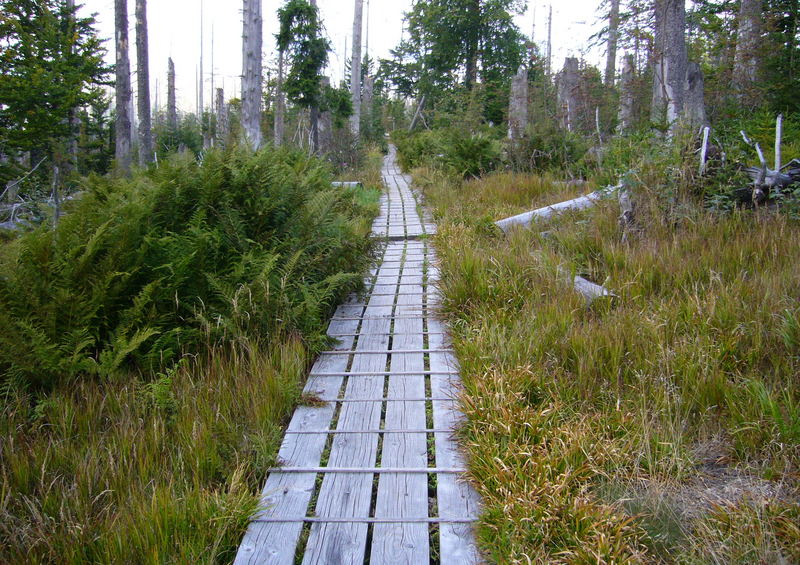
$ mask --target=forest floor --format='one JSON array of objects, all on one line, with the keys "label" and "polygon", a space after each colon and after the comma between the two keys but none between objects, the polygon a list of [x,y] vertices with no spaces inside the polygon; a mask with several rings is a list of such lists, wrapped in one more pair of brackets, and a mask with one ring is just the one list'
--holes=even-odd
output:
[{"label": "forest floor", "polygon": [[[460,181],[430,169],[416,169],[414,175],[437,219],[443,303],[466,385],[464,442],[469,452],[471,476],[485,504],[478,541],[490,560],[502,563],[559,562],[800,563],[800,506],[798,464],[800,460],[800,306],[800,225],[772,212],[711,213],[687,202],[666,211],[653,200],[642,196],[637,212],[638,230],[622,243],[616,199],[601,201],[594,209],[566,214],[504,237],[492,223],[501,218],[568,199],[590,190],[555,184],[552,178],[499,172],[479,180]],[[579,274],[613,291],[618,299],[588,306],[563,273]]]}]

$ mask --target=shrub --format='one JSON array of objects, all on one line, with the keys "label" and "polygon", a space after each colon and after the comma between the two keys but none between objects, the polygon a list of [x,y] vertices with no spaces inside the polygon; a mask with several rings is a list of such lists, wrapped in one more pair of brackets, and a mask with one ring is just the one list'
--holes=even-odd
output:
[{"label": "shrub", "polygon": [[342,295],[358,286],[368,258],[366,207],[355,192],[331,188],[328,170],[322,162],[299,152],[266,149],[254,155],[243,152],[209,153],[201,165],[189,158],[177,156],[156,170],[123,181],[96,177],[86,180],[85,191],[54,231],[45,225],[11,243],[0,261],[0,373],[20,384],[46,387],[83,375],[111,376],[129,361],[152,370],[169,365],[181,352],[196,350],[204,343],[229,341],[251,335],[270,343],[276,334],[296,333],[305,337],[312,349],[323,342],[319,323]]}]

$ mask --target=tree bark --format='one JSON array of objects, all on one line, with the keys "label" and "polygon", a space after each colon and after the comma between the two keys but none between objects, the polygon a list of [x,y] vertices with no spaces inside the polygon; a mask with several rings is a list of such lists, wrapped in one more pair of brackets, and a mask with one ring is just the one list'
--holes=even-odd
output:
[{"label": "tree bark", "polygon": [[607,52],[607,56],[604,80],[606,86],[614,86],[616,68],[616,59],[618,39],[619,21],[619,0],[610,0],[609,27],[608,31]]},{"label": "tree bark", "polygon": [[652,112],[654,121],[659,122],[666,119],[670,132],[674,131],[683,112],[687,61],[687,54],[685,38],[685,0],[655,0],[655,15],[656,27],[654,60],[655,60]]},{"label": "tree bark", "polygon": [[734,65],[732,77],[732,87],[735,95],[740,102],[749,105],[753,104],[757,98],[754,89],[758,83],[760,67],[759,46],[762,29],[762,0],[741,0],[738,18],[737,42],[734,57]]},{"label": "tree bark", "polygon": [[261,72],[262,62],[262,17],[261,0],[244,0],[243,23],[243,64],[242,97],[242,123],[246,141],[253,150],[258,150],[262,142],[260,123],[262,88]]},{"label": "tree bark", "polygon": [[704,99],[704,77],[699,64],[690,61],[687,65],[686,80],[684,98],[684,119],[686,123],[696,130],[699,126],[704,126],[707,122]]},{"label": "tree bark", "polygon": [[[64,169],[64,176],[68,176],[73,171],[78,171],[78,138],[80,127],[80,120],[77,114],[77,108],[70,108],[68,117],[69,132],[69,137],[67,141],[67,158]],[[75,0],[66,0],[66,8],[70,11],[68,25],[69,29],[74,29],[75,21],[74,10],[75,12]]]},{"label": "tree bark", "polygon": [[216,138],[215,142],[218,147],[224,148],[227,142],[229,131],[228,109],[225,103],[224,90],[221,88],[216,88]]},{"label": "tree bark", "polygon": [[520,66],[518,72],[512,80],[511,89],[511,94],[509,108],[509,126],[508,135],[511,140],[520,140],[525,134],[528,123],[528,73],[524,66]]},{"label": "tree bark", "polygon": [[148,31],[147,26],[147,0],[136,0],[136,29],[138,112],[139,162],[140,166],[146,166],[153,162],[153,148],[151,118],[149,71]]},{"label": "tree bark", "polygon": [[477,81],[477,68],[480,37],[480,13],[481,9],[479,0],[471,0],[468,6],[468,26],[466,32],[466,37],[464,38],[466,51],[465,56],[465,88],[470,91]]},{"label": "tree bark", "polygon": [[366,76],[364,82],[363,88],[362,111],[363,121],[366,128],[366,134],[368,137],[372,135],[373,131],[373,107],[374,85],[374,78],[370,76]]},{"label": "tree bark", "polygon": [[[330,110],[325,111],[320,113],[318,128],[318,133],[319,153],[323,154],[331,150],[332,142],[332,118]],[[321,78],[321,91],[324,92],[330,85],[330,80],[326,77]]]},{"label": "tree bark", "polygon": [[284,136],[285,126],[284,114],[285,110],[285,97],[283,89],[284,75],[284,54],[281,49],[278,56],[278,75],[276,89],[275,111],[274,118],[274,145],[277,147],[282,145]]},{"label": "tree bark", "polygon": [[116,104],[116,123],[115,127],[116,141],[115,155],[118,169],[126,174],[130,173],[131,162],[131,147],[132,143],[130,105],[132,96],[131,92],[128,32],[127,0],[115,0],[115,34],[116,56],[116,86],[115,90]]},{"label": "tree bark", "polygon": [[171,57],[168,60],[168,90],[167,113],[167,122],[169,130],[173,132],[177,131],[177,117],[176,94],[176,78],[174,62]]},{"label": "tree bark", "polygon": [[578,96],[580,88],[580,79],[579,62],[577,58],[571,57],[565,58],[565,63],[563,68],[556,78],[557,94],[558,103],[560,108],[560,126],[568,131],[574,131],[577,125],[578,107]]},{"label": "tree bark", "polygon": [[618,116],[618,133],[623,134],[630,132],[633,126],[635,97],[634,88],[635,69],[634,56],[630,54],[626,54],[623,60],[623,65],[620,83],[620,100]]},{"label": "tree bark", "polygon": [[351,75],[351,92],[353,111],[351,118],[351,130],[356,141],[359,141],[360,135],[361,107],[361,49],[363,21],[363,0],[355,0],[355,6],[353,26],[353,39],[352,52]]}]

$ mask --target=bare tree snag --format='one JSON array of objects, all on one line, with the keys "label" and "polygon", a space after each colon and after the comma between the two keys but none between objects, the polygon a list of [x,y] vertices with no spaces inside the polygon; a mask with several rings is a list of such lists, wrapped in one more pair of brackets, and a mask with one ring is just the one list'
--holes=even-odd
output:
[{"label": "bare tree snag", "polygon": [[[69,136],[67,140],[67,154],[68,158],[64,164],[64,175],[68,176],[72,171],[76,171],[78,167],[78,138],[80,127],[80,120],[78,117],[76,108],[70,108],[68,116],[69,132]],[[74,29],[75,23],[75,0],[66,0],[66,6],[69,11],[68,21],[67,24],[70,29]]]},{"label": "bare tree snag", "polygon": [[176,79],[174,62],[171,57],[168,60],[168,85],[167,108],[167,122],[169,130],[173,132],[177,130],[177,116],[176,93]]},{"label": "bare tree snag", "polygon": [[524,137],[528,124],[528,73],[524,66],[520,66],[518,72],[512,79],[509,109],[509,124],[508,135],[511,140],[518,140]]},{"label": "bare tree snag", "polygon": [[[333,129],[332,116],[330,110],[326,110],[320,113],[318,126],[319,152],[321,154],[327,153],[331,150],[333,138]],[[330,87],[330,79],[324,76],[321,80],[321,91],[324,92]]]},{"label": "bare tree snag", "polygon": [[229,131],[228,109],[225,102],[224,91],[222,88],[216,88],[216,136],[215,143],[219,148],[224,148],[227,142]]},{"label": "bare tree snag", "polygon": [[683,118],[686,124],[693,129],[700,126],[704,126],[707,122],[704,98],[704,78],[700,65],[694,62],[688,62],[687,66],[685,87],[684,94],[684,107]]},{"label": "bare tree snag", "polygon": [[153,148],[151,118],[149,71],[149,57],[147,19],[147,0],[136,0],[136,39],[137,61],[137,90],[138,112],[139,162],[140,166],[145,166],[153,162]]},{"label": "bare tree snag", "polygon": [[279,50],[278,59],[278,74],[276,87],[275,102],[274,125],[274,145],[277,147],[282,146],[285,133],[285,94],[283,89],[285,56],[283,50]]},{"label": "bare tree snag", "polygon": [[617,129],[618,133],[623,134],[630,132],[634,124],[634,113],[635,95],[634,90],[635,68],[634,56],[627,53],[623,59],[623,65],[620,83],[620,99],[618,115],[618,124]]},{"label": "bare tree snag", "polygon": [[609,24],[607,46],[607,55],[604,82],[605,86],[613,86],[615,78],[617,45],[618,43],[619,17],[619,0],[610,0]]},{"label": "bare tree snag", "polygon": [[763,25],[762,24],[762,0],[741,0],[738,18],[737,42],[734,57],[734,65],[732,77],[732,88],[740,102],[749,104],[753,103],[756,97],[753,91],[757,84],[759,79],[760,62],[759,57],[759,47]]},{"label": "bare tree snag", "polygon": [[353,110],[353,114],[351,118],[351,130],[357,142],[360,137],[361,105],[361,50],[363,19],[363,0],[355,0],[355,6],[353,26],[353,36],[351,72],[351,93]]},{"label": "bare tree snag", "polygon": [[710,131],[710,127],[707,126],[703,128],[703,138],[701,148],[700,158],[699,175],[702,176],[705,174],[707,157],[708,145]]},{"label": "bare tree snag", "polygon": [[115,155],[117,166],[125,174],[130,173],[132,140],[131,135],[131,120],[130,107],[132,99],[129,54],[127,0],[115,0],[116,85],[115,89],[116,107],[116,121],[115,132],[116,142]]},{"label": "bare tree snag", "polygon": [[372,131],[373,106],[374,92],[374,78],[369,75],[365,77],[362,92],[363,92],[362,101],[362,115],[364,123],[366,127],[366,135],[371,135]]},{"label": "bare tree snag", "polygon": [[775,171],[780,171],[782,158],[781,151],[782,138],[783,126],[783,118],[782,114],[779,114],[776,120],[775,148],[774,167]]},{"label": "bare tree snag", "polygon": [[572,132],[577,124],[577,119],[578,97],[580,85],[580,76],[578,59],[573,57],[566,57],[562,71],[556,76],[557,96],[560,109],[559,114],[561,127]]},{"label": "bare tree snag", "polygon": [[683,111],[687,60],[687,54],[685,38],[685,0],[655,0],[655,15],[654,84],[652,104],[652,119],[657,122],[666,120],[671,133],[675,130]]},{"label": "bare tree snag", "polygon": [[243,0],[243,52],[242,107],[242,124],[244,131],[246,143],[255,151],[261,146],[262,138],[260,123],[262,88],[262,11],[261,0]]},{"label": "bare tree snag", "polygon": [[425,106],[426,100],[426,96],[424,93],[420,98],[414,116],[413,116],[408,129],[409,132],[414,130],[416,126],[422,115]]}]

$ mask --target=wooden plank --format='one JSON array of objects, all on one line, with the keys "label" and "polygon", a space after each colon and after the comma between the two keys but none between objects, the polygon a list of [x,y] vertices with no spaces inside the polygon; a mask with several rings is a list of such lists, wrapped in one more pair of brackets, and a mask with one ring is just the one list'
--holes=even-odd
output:
[{"label": "wooden plank", "polygon": [[[437,475],[437,500],[439,516],[445,518],[462,518],[478,516],[480,510],[478,497],[474,489],[459,476],[451,475]],[[439,529],[441,565],[461,565],[479,563],[480,559],[471,524],[442,524]],[[436,466],[465,467],[465,462],[451,434],[439,433],[435,436]],[[455,429],[463,416],[453,402],[433,401],[433,419],[435,428]],[[460,388],[460,378],[451,376],[431,375],[431,396],[455,396]],[[432,353],[430,357],[430,369],[438,371],[451,371],[459,369],[455,358],[451,353]],[[430,335],[428,347],[444,348],[449,346],[444,335]],[[442,323],[433,318],[428,318],[428,330],[440,332],[444,330]]]},{"label": "wooden plank", "polygon": [[[293,565],[295,549],[302,530],[302,524],[290,523],[269,523],[254,521],[248,527],[235,559],[235,565],[246,565],[268,563],[278,565]],[[316,477],[315,473],[292,474],[272,473],[268,478],[262,491],[261,504],[266,508],[255,517],[278,517],[304,515],[312,496]],[[286,435],[279,451],[279,460],[287,465],[301,467],[318,465],[327,439],[325,436]],[[297,408],[287,430],[322,430],[330,428],[336,405],[331,404],[317,407],[303,406]],[[309,379],[304,390],[322,396],[338,394],[342,381],[342,377],[326,379]],[[322,371],[343,371],[347,366],[347,358],[326,357],[318,360],[312,369]],[[353,332],[358,328],[358,322],[331,322],[328,331]],[[352,347],[354,336],[341,339],[340,347]]]},{"label": "wooden plank", "polygon": [[[427,524],[407,523],[376,524],[374,528],[370,563],[376,565],[429,563],[429,540]],[[419,517],[428,515],[428,503],[427,474],[382,474],[379,478],[375,518]],[[427,466],[427,436],[423,434],[385,433],[383,438],[381,467],[418,468]],[[424,353],[398,353],[391,355],[391,371],[398,373],[419,372],[418,378],[400,378],[395,375],[389,377],[387,398],[396,399],[425,397],[425,383],[423,373],[425,369]],[[384,428],[426,429],[425,403],[417,402],[392,402],[387,404]],[[403,333],[393,338],[392,349],[400,351],[422,349],[424,345],[422,316],[415,319],[396,320],[394,330]],[[404,266],[401,282],[421,284],[419,288],[402,286],[398,295],[396,310],[407,306],[421,308],[423,298],[417,293],[421,289],[422,271]]]},{"label": "wooden plank", "polygon": [[[304,564],[328,563],[359,564],[363,562],[366,546],[368,525],[359,523],[313,523],[303,559]],[[370,509],[373,475],[366,473],[326,473],[320,489],[315,513],[319,516],[367,516]],[[375,466],[378,443],[378,434],[361,434],[354,437],[343,435],[334,438],[328,462],[328,467],[353,467],[370,468]],[[342,405],[336,429],[354,430],[380,427],[381,405],[369,403],[351,403]],[[391,320],[386,318],[368,318],[363,321],[356,349],[372,350],[389,348],[389,337],[383,334],[391,329]],[[373,397],[382,395],[385,377],[381,376],[348,379],[344,397]],[[353,363],[351,370],[355,372],[385,371],[387,356],[361,356]],[[371,297],[368,304],[371,310],[385,314],[392,314],[393,297]]]}]

